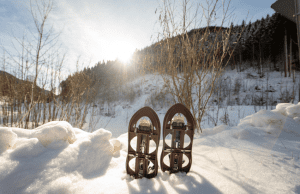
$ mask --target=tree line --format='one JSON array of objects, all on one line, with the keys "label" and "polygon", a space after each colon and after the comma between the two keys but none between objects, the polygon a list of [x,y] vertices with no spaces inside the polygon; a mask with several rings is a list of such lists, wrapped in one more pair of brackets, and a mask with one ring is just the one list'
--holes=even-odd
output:
[{"label": "tree line", "polygon": [[[249,21],[247,25],[244,19],[240,25],[234,25],[232,22],[229,28],[225,27],[211,26],[192,30],[188,32],[188,37],[193,37],[194,33],[198,35],[197,39],[201,39],[201,34],[206,30],[212,32],[208,35],[214,37],[215,31],[220,30],[224,31],[232,28],[229,45],[231,49],[234,49],[233,55],[230,59],[230,64],[240,69],[239,65],[246,62],[249,62],[250,66],[259,68],[264,65],[266,61],[270,61],[273,65],[273,69],[277,69],[278,61],[283,61],[284,57],[284,36],[286,31],[288,37],[292,40],[292,51],[294,59],[297,59],[298,52],[297,39],[297,31],[296,24],[278,13],[274,13],[271,17],[268,13],[265,19],[264,17],[253,22]],[[161,52],[162,45],[166,42],[166,40],[162,40],[142,49],[137,51],[134,53],[135,61],[139,64],[144,64],[146,69],[156,69],[158,65],[167,65],[165,64],[157,64],[153,59],[156,54]],[[208,38],[205,44],[206,44],[213,39]],[[299,64],[296,68],[300,68]],[[289,44],[287,48],[290,48]],[[199,31],[203,32],[199,33]]]}]

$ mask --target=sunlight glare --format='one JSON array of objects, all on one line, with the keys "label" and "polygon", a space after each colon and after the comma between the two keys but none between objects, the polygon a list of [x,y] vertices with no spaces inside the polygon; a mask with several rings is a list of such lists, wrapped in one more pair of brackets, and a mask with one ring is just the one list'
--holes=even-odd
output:
[{"label": "sunlight glare", "polygon": [[117,53],[116,52],[117,56],[117,59],[121,61],[122,63],[127,64],[129,63],[136,48],[132,45],[132,43],[124,41],[122,41],[118,43],[117,50],[116,49]]}]

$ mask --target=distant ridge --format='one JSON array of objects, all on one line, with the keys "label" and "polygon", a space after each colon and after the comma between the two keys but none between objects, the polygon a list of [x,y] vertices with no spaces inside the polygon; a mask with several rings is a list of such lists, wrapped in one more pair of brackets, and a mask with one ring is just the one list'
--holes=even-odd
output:
[{"label": "distant ridge", "polygon": [[[24,80],[20,79],[5,71],[0,70],[0,96],[5,96],[9,97],[11,96],[15,96],[15,94],[12,94],[16,92],[16,90],[19,94],[18,95],[24,98],[27,94],[27,98],[28,98],[32,87],[32,82],[27,80]],[[51,91],[43,89],[38,86],[36,86],[36,89],[38,93],[42,93],[47,96],[48,94],[54,95],[56,94],[50,94],[52,93]]]}]

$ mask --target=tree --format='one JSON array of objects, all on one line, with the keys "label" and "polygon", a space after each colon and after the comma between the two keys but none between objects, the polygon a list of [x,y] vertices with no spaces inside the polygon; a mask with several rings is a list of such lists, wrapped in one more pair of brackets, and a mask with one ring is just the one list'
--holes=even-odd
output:
[{"label": "tree", "polygon": [[252,25],[251,21],[249,21],[248,28],[248,33],[250,30]]},{"label": "tree", "polygon": [[243,29],[246,25],[245,22],[244,18],[241,25]]},{"label": "tree", "polygon": [[[208,8],[203,7],[202,15],[199,15],[199,5],[192,5],[189,1],[184,0],[177,6],[175,1],[164,0],[158,11],[161,30],[159,34],[160,53],[154,57],[157,64],[162,64],[162,66],[158,71],[162,77],[166,88],[173,98],[174,103],[179,102],[184,104],[192,113],[197,123],[198,131],[201,131],[201,122],[206,110],[207,103],[212,95],[217,82],[224,68],[229,61],[232,55],[234,49],[230,48],[230,42],[231,28],[223,28],[224,23],[230,16],[228,13],[228,7],[225,2],[223,5],[224,10],[221,27],[213,27],[209,26],[214,22],[214,16],[218,9],[218,1],[208,3]],[[198,18],[206,18],[206,26],[205,28],[188,32],[189,29],[194,29],[200,25]],[[193,11],[190,7],[196,8]],[[180,16],[176,13],[182,13]],[[191,94],[195,93],[196,97]]]},{"label": "tree", "polygon": [[253,66],[253,64],[255,61],[255,53],[256,55],[255,49],[255,45],[257,41],[256,38],[255,33],[257,29],[258,24],[257,20],[256,22],[254,22],[251,26],[249,33],[249,38],[248,38],[246,43],[247,47],[247,49],[252,51],[251,54],[252,52],[251,66]]},{"label": "tree", "polygon": [[265,21],[264,16],[259,22],[259,26],[256,32],[255,33],[256,39],[258,44],[259,52],[259,73],[261,74],[263,73],[262,68],[262,64],[264,60],[263,55],[264,41],[263,43],[264,39],[261,37],[263,37],[265,33],[264,34],[265,30]]},{"label": "tree", "polygon": [[[24,34],[22,38],[14,37],[16,43],[12,42],[15,52],[7,52],[9,55],[9,60],[11,65],[18,72],[16,76],[20,77],[21,80],[24,80],[30,76],[32,76],[33,80],[27,80],[22,84],[23,88],[18,88],[17,84],[14,86],[15,90],[14,95],[9,98],[13,101],[17,101],[19,107],[17,119],[11,117],[11,125],[15,124],[19,127],[28,128],[31,122],[31,127],[36,127],[41,120],[45,121],[46,113],[46,103],[49,103],[55,96],[52,92],[60,78],[60,74],[65,55],[61,55],[61,51],[57,45],[60,33],[56,33],[53,29],[53,27],[49,21],[49,17],[55,6],[53,0],[30,0],[27,8],[32,18],[34,28],[29,28],[36,30],[28,34]],[[43,103],[43,113],[40,111]],[[26,108],[23,108],[22,102]],[[44,90],[46,86],[48,90]]]},{"label": "tree", "polygon": [[[35,41],[31,44],[29,46],[31,57],[32,63],[35,67],[35,74],[34,79],[32,85],[32,93],[29,106],[28,107],[29,112],[28,113],[25,124],[25,128],[29,128],[28,127],[31,111],[35,105],[34,98],[34,92],[37,86],[37,82],[41,67],[46,64],[51,64],[50,60],[53,60],[53,51],[56,45],[58,36],[60,34],[55,34],[53,30],[53,26],[48,26],[49,16],[54,7],[53,0],[46,0],[36,1],[30,0],[30,12],[34,22],[37,34],[34,38]],[[50,59],[49,56],[52,56]]]},{"label": "tree", "polygon": [[236,26],[234,29],[234,25],[233,22],[231,22],[230,27],[232,30],[236,31],[237,30]]}]

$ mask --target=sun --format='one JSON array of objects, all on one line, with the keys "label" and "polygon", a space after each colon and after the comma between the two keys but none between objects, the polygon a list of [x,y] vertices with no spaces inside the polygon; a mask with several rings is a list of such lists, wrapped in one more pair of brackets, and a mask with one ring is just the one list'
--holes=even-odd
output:
[{"label": "sun", "polygon": [[128,42],[122,41],[123,42],[119,42],[119,44],[117,46],[118,50],[117,48],[117,59],[121,61],[122,63],[127,64],[129,63],[136,48],[134,45]]}]

